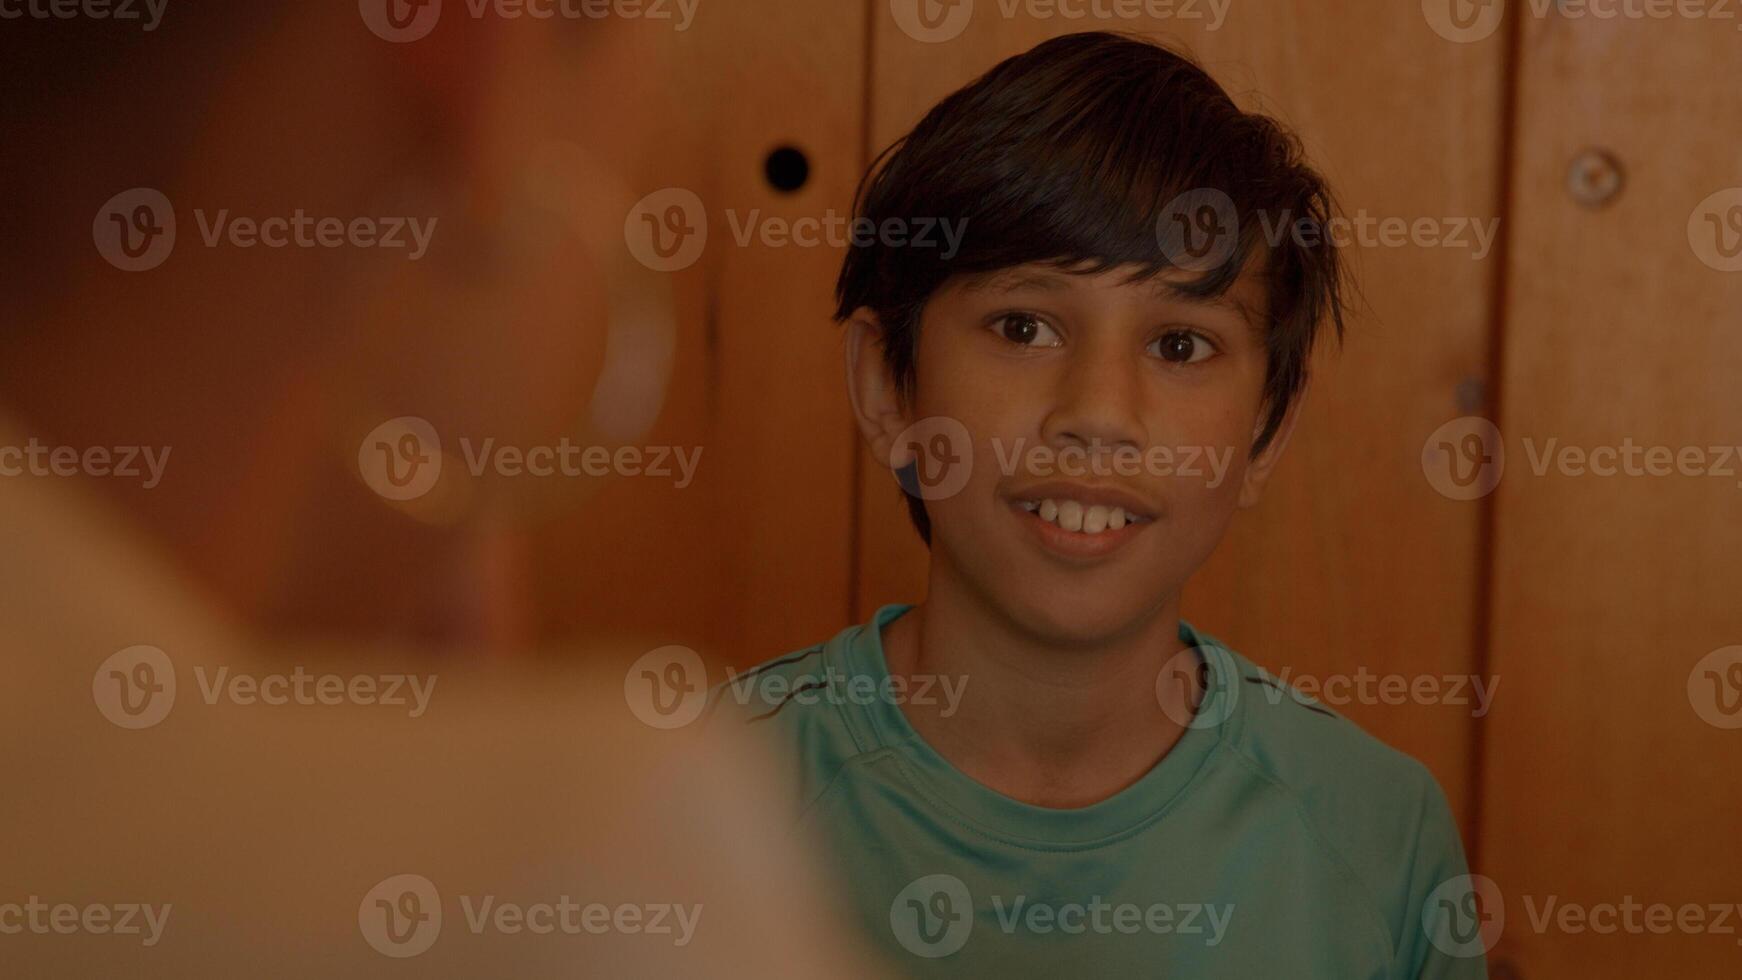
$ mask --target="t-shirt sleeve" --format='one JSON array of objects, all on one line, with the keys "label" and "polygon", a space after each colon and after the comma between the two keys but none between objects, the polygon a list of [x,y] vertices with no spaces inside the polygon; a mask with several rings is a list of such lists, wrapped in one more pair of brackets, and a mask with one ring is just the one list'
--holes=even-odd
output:
[{"label": "t-shirt sleeve", "polygon": [[1401,980],[1484,980],[1488,976],[1485,955],[1497,933],[1494,911],[1483,904],[1485,879],[1471,877],[1455,818],[1438,783],[1423,770],[1426,787],[1409,885],[1409,899],[1397,956],[1390,975]]}]

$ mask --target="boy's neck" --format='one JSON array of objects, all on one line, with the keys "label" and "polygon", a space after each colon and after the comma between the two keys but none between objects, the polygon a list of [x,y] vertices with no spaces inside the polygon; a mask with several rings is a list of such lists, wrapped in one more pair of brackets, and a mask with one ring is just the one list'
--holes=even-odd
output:
[{"label": "boy's neck", "polygon": [[1062,648],[1027,633],[935,562],[928,599],[883,630],[883,644],[891,675],[947,677],[966,686],[953,715],[940,704],[902,704],[903,713],[926,742],[966,775],[1002,794],[1033,805],[1056,808],[1082,808],[1112,796],[1146,774],[1183,734],[1184,726],[1160,709],[1156,680],[1168,658],[1179,650],[1177,597],[1170,598],[1149,621],[1119,637],[1097,645]]}]

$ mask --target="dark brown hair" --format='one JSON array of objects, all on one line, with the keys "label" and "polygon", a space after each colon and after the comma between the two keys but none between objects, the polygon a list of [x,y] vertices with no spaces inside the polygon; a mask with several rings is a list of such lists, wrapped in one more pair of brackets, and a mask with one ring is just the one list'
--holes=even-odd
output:
[{"label": "dark brown hair", "polygon": [[[1268,116],[1242,111],[1203,69],[1179,53],[1139,37],[1095,31],[1062,36],[1002,62],[931,109],[912,131],[879,154],[858,186],[854,215],[876,223],[955,221],[961,229],[960,247],[952,253],[867,239],[852,241],[836,285],[838,322],[868,307],[884,325],[883,358],[904,399],[917,385],[915,354],[921,312],[929,298],[949,279],[1040,261],[1088,275],[1131,264],[1138,280],[1178,267],[1179,250],[1165,240],[1171,210],[1207,194],[1233,208],[1226,258],[1174,287],[1192,296],[1219,296],[1231,287],[1265,240],[1264,230],[1300,222],[1322,229],[1335,210],[1332,195],[1321,176],[1304,162],[1298,138]],[[1343,331],[1344,268],[1328,240],[1273,232],[1267,249],[1266,421],[1253,453],[1267,446],[1305,383],[1309,358],[1321,324]],[[929,543],[929,521],[918,495],[907,493],[909,509],[920,535]]]}]

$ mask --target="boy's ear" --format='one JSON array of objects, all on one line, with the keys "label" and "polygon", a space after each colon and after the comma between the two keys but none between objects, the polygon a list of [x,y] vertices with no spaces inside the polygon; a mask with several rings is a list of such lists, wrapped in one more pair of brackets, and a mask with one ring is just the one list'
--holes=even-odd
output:
[{"label": "boy's ear", "polygon": [[[1306,398],[1310,384],[1310,379],[1302,385],[1283,417],[1271,440],[1259,454],[1250,461],[1244,473],[1238,503],[1241,508],[1249,508],[1257,504],[1276,464],[1280,459],[1290,440]],[[1254,440],[1261,433],[1268,412],[1261,412],[1254,435]]]},{"label": "boy's ear", "polygon": [[869,448],[876,458],[898,469],[908,460],[891,460],[897,438],[908,424],[894,379],[889,375],[882,352],[886,332],[877,315],[867,307],[861,307],[850,318],[847,324],[844,354],[848,392],[855,420]]}]

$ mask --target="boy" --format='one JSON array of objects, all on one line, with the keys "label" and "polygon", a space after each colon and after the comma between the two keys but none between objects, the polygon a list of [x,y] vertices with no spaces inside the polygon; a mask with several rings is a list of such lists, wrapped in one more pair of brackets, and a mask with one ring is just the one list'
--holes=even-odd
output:
[{"label": "boy", "polygon": [[1483,977],[1481,929],[1456,828],[1443,795],[1426,770],[1305,697],[1263,696],[1277,681],[1178,618],[1180,588],[1215,548],[1236,509],[1255,504],[1295,425],[1315,335],[1327,323],[1342,333],[1342,271],[1334,249],[1262,229],[1331,215],[1329,191],[1276,122],[1241,111],[1197,65],[1141,39],[1094,32],[1057,38],[1005,62],[941,103],[871,168],[855,209],[878,226],[950,218],[965,230],[958,253],[856,240],[837,283],[850,397],[864,439],[897,472],[931,561],[925,602],[879,609],[871,622],[739,676],[720,692],[797,757],[803,822],[823,837],[855,919],[899,971],[914,974],[1334,978]]}]

